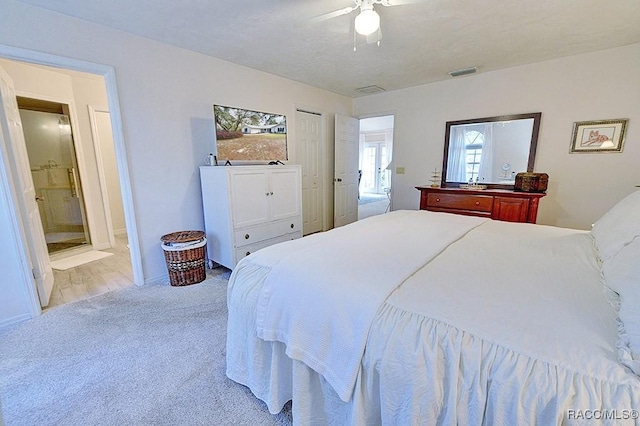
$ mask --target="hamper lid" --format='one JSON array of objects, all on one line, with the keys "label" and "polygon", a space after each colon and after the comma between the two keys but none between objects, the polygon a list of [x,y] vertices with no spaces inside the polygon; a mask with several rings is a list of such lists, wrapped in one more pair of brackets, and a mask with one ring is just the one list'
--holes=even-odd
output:
[{"label": "hamper lid", "polygon": [[193,242],[203,240],[205,236],[205,232],[201,231],[189,230],[191,231],[181,231],[168,234],[161,237],[161,241],[166,244],[177,243],[182,243]]}]

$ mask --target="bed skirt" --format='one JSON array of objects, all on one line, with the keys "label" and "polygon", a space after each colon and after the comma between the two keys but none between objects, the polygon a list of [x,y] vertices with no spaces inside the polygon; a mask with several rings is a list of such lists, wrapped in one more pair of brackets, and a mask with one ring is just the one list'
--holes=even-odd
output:
[{"label": "bed skirt", "polygon": [[[236,269],[230,281],[228,295],[229,317],[227,348],[227,377],[250,388],[254,395],[266,403],[270,413],[279,413],[287,401],[294,400],[292,408],[294,424],[331,424],[340,425],[401,424],[477,425],[490,424],[579,424],[580,420],[598,410],[616,418],[610,424],[637,424],[630,409],[640,407],[640,382],[636,376],[626,374],[623,368],[613,371],[607,379],[594,377],[518,353],[487,341],[440,321],[417,315],[385,302],[378,312],[372,327],[379,332],[370,334],[352,397],[347,403],[343,402],[324,379],[301,362],[290,359],[283,343],[263,341],[256,337],[255,310],[259,291],[269,269],[246,262]],[[397,377],[407,377],[406,381],[398,382]]]}]

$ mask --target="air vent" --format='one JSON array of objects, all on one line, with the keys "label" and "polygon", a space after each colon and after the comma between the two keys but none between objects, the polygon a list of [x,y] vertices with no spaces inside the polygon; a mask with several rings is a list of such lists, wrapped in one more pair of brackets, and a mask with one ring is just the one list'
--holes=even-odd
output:
[{"label": "air vent", "polygon": [[355,89],[358,93],[369,94],[379,93],[385,91],[385,89],[376,85],[371,85],[369,86],[362,87]]},{"label": "air vent", "polygon": [[464,75],[476,73],[477,69],[476,67],[469,67],[471,68],[467,68],[453,71],[449,72],[450,77],[456,77]]}]

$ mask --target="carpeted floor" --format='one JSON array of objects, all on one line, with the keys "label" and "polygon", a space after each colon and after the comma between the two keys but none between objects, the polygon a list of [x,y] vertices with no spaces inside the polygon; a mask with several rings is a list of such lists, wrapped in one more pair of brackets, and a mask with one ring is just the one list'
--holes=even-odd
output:
[{"label": "carpeted floor", "polygon": [[215,268],[204,282],[186,287],[157,286],[131,287],[48,310],[38,318],[13,326],[0,329],[0,395],[2,415],[7,426],[35,425],[287,425],[291,423],[290,406],[275,417],[268,413],[265,405],[254,397],[247,388],[227,379],[225,373],[225,346],[227,317],[226,290],[229,271],[223,268]]},{"label": "carpeted floor", "polygon": [[387,201],[388,197],[384,194],[362,194],[358,200],[358,204],[361,205],[377,202],[384,201],[382,200]]}]

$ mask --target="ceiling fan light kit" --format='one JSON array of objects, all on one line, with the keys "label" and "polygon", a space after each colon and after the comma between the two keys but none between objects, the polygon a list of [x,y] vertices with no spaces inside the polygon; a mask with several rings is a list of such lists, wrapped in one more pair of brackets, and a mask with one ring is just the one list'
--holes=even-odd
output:
[{"label": "ceiling fan light kit", "polygon": [[365,36],[368,44],[376,43],[379,47],[382,36],[380,25],[381,17],[374,9],[374,5],[378,5],[386,7],[420,2],[425,0],[353,0],[354,5],[352,6],[340,9],[317,16],[312,19],[313,22],[320,22],[340,16],[348,14],[359,9],[358,15],[354,18],[354,51],[356,51],[357,34]]},{"label": "ceiling fan light kit", "polygon": [[378,13],[374,10],[372,4],[367,7],[364,4],[360,13],[355,19],[355,28],[356,32],[362,35],[369,35],[373,33],[379,29],[380,25],[380,17]]}]

